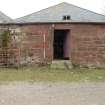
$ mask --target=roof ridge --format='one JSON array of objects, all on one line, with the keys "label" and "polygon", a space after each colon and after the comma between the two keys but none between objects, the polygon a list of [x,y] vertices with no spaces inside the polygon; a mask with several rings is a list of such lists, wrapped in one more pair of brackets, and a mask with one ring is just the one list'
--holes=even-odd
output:
[{"label": "roof ridge", "polygon": [[78,6],[67,2],[64,2],[54,5],[48,7],[35,12],[29,14],[24,16],[22,16],[18,18],[14,19],[15,20],[22,18],[24,18],[31,15],[39,12],[47,9],[52,8],[56,6],[58,6],[62,4],[65,4],[70,5],[83,10],[88,11],[95,14],[105,17],[105,15],[98,13],[95,12],[84,8]]},{"label": "roof ridge", "polygon": [[100,15],[105,17],[105,15],[95,12],[91,10],[87,9],[84,8],[70,3],[64,2],[62,2],[68,4],[81,9],[91,12],[95,14]]},{"label": "roof ridge", "polygon": [[1,10],[0,13],[7,17],[9,18],[7,19],[14,20],[3,12]]},{"label": "roof ridge", "polygon": [[54,5],[48,7],[35,12],[29,14],[15,19],[14,20],[26,17],[27,16],[29,16],[35,13],[37,13],[44,10],[54,7],[60,5],[64,3],[65,3],[67,2],[64,2]]}]

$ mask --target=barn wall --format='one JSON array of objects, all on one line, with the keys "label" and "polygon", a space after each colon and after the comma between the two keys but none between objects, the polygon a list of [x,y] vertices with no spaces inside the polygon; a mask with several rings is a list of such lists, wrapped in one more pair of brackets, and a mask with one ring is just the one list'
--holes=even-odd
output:
[{"label": "barn wall", "polygon": [[52,58],[52,36],[51,29],[50,25],[29,25],[25,26],[22,26],[22,33],[25,34],[21,36],[23,36],[21,43],[22,47],[21,45],[21,58],[25,59],[22,61],[26,61],[30,64],[33,64],[34,66],[35,63],[44,64],[42,63],[46,64],[47,62],[51,62]]},{"label": "barn wall", "polygon": [[59,24],[55,25],[55,29],[70,29],[70,58],[73,64],[76,65],[82,66],[95,67],[93,66],[101,67],[105,67],[105,24],[66,24],[64,25],[60,24],[58,25]]},{"label": "barn wall", "polygon": [[[18,50],[14,50],[18,52],[16,56],[18,59],[19,64],[29,64],[33,65],[38,64],[43,64],[50,63],[53,59],[53,33],[54,29],[70,29],[70,60],[71,60],[73,64],[77,65],[86,66],[96,66],[105,67],[105,25],[103,24],[33,24],[29,25],[10,25],[9,27],[12,32],[12,33],[15,38],[15,40],[12,40],[11,49],[15,48]],[[44,34],[45,36],[45,40],[46,42],[44,44]],[[44,47],[45,49],[45,55],[44,52]],[[0,27],[2,27],[1,25]]]},{"label": "barn wall", "polygon": [[[10,55],[9,58],[13,58],[15,55],[15,60],[11,59],[12,63],[17,66],[18,65],[29,65],[42,64],[40,65],[50,63],[52,61],[53,57],[52,55],[53,55],[52,37],[52,30],[51,25],[7,25],[9,26],[5,25],[1,25],[0,28],[0,34],[2,34],[2,32],[8,29],[11,31],[11,39],[10,43],[11,42],[9,47],[7,48],[7,52],[11,52],[10,51],[13,53],[11,57]],[[7,58],[3,57],[2,56],[3,61],[4,59],[9,61]],[[2,53],[1,48],[0,49],[0,53],[1,53]],[[0,61],[0,65],[2,65],[1,63]],[[10,64],[9,62],[8,64]],[[0,55],[3,55],[1,54]]]},{"label": "barn wall", "polygon": [[88,67],[95,66],[102,67],[104,66],[105,68],[105,25],[95,25],[89,24],[91,25],[87,24],[79,24],[77,25],[73,25],[71,33],[71,59],[74,64],[78,64],[84,66],[90,66]]}]

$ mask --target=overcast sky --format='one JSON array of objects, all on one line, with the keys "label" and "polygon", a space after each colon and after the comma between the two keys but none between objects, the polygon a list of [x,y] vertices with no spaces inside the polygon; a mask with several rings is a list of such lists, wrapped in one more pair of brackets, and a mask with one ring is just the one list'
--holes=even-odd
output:
[{"label": "overcast sky", "polygon": [[105,0],[0,0],[0,11],[4,12],[6,14],[12,18],[16,18],[32,13],[48,7],[54,5],[55,5],[62,2],[67,2],[78,6],[81,7],[91,10],[98,13],[103,13],[105,12],[104,8],[105,10]]}]

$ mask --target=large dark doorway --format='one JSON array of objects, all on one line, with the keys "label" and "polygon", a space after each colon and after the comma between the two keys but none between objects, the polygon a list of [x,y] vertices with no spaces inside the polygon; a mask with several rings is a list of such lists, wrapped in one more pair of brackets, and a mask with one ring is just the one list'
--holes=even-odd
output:
[{"label": "large dark doorway", "polygon": [[68,60],[69,58],[69,54],[70,46],[69,48],[70,40],[70,36],[69,38],[70,34],[70,30],[54,30],[54,40],[53,45],[54,51],[53,55],[54,53],[53,57],[54,55],[54,59],[61,59],[62,60],[63,59]]}]

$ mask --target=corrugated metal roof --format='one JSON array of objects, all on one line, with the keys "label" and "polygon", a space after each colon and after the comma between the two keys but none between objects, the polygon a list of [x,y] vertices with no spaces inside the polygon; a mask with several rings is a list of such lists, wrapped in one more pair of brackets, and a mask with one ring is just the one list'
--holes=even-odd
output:
[{"label": "corrugated metal roof", "polygon": [[[42,10],[31,14],[14,20],[16,21],[15,22],[20,23],[24,23],[33,22],[31,23],[35,22],[33,23],[38,22],[36,23],[40,22],[44,23],[45,22],[105,22],[105,16],[103,15],[98,14],[88,10],[78,7],[68,3],[62,2],[64,3],[61,3],[57,5]],[[71,19],[69,20],[65,20],[61,19],[66,15],[70,15],[71,17]]]},{"label": "corrugated metal roof", "polygon": [[0,11],[0,23],[8,23],[13,22],[12,19]]}]

